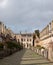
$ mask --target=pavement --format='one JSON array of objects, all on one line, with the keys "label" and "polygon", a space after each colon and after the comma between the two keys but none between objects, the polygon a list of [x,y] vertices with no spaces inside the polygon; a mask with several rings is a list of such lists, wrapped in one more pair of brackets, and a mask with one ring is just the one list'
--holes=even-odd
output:
[{"label": "pavement", "polygon": [[14,54],[3,59],[0,59],[0,65],[53,65],[53,62],[51,62],[43,57],[37,54],[33,51],[28,49],[24,49],[20,51],[15,53]]}]

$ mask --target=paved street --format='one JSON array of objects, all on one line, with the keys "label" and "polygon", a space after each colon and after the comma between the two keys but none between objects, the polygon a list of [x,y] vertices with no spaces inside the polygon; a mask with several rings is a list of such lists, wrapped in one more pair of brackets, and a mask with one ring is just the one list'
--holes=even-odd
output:
[{"label": "paved street", "polygon": [[51,62],[50,62],[41,56],[37,55],[37,54],[30,50],[25,50],[27,49],[20,51],[12,55],[1,60],[0,58],[0,65],[53,65],[53,63]]}]

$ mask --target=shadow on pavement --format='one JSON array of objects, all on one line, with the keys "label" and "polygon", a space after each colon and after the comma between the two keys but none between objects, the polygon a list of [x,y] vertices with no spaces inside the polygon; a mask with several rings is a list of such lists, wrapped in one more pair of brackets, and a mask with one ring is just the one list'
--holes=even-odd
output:
[{"label": "shadow on pavement", "polygon": [[21,61],[21,60],[23,56],[26,51],[26,49],[24,49],[20,51],[15,53],[14,54],[3,59],[0,59],[0,65],[20,65]]},{"label": "shadow on pavement", "polygon": [[[24,49],[20,51],[15,53],[12,55],[0,60],[0,65],[53,65],[53,62],[48,61],[44,58],[34,53],[33,51],[25,49]],[[35,54],[35,56],[33,55]],[[32,56],[32,57],[31,58],[31,56]],[[37,58],[37,56],[38,56],[38,57]]]}]

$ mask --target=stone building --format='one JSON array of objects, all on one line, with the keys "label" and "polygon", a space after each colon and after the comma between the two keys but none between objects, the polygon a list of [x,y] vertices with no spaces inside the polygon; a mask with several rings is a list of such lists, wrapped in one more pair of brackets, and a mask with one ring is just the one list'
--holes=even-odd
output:
[{"label": "stone building", "polygon": [[8,33],[13,39],[15,35],[11,29],[7,28],[6,27],[3,23],[4,22],[0,22],[0,36],[2,33],[5,37]]},{"label": "stone building", "polygon": [[7,28],[6,31],[6,35],[9,34],[13,39],[15,35],[13,32],[10,28]]},{"label": "stone building", "polygon": [[52,41],[53,41],[53,21],[49,23],[40,33],[40,44],[39,42],[40,45],[46,47],[44,48],[48,48],[49,43]]},{"label": "stone building", "polygon": [[40,38],[41,40],[45,38],[49,35],[49,25],[47,25],[40,33]]},{"label": "stone building", "polygon": [[5,34],[5,27],[3,23],[1,21],[0,24],[0,34],[3,33]]},{"label": "stone building", "polygon": [[45,54],[47,54],[47,58],[51,61],[53,61],[53,21],[49,23],[40,33],[40,40],[39,45],[43,46],[41,47],[45,47],[45,49],[49,52]]},{"label": "stone building", "polygon": [[23,34],[16,34],[16,36],[17,42],[21,42],[19,43],[23,44],[23,47],[28,48],[30,48],[33,44],[33,34],[29,33],[25,34],[27,33]]},{"label": "stone building", "polygon": [[15,34],[17,42],[21,42],[21,34]]}]

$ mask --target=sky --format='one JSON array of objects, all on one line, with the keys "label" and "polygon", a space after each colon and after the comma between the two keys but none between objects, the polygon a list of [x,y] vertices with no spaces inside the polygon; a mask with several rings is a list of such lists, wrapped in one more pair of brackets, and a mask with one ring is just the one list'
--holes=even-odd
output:
[{"label": "sky", "polygon": [[0,0],[0,21],[1,21],[8,27],[12,30],[14,31],[12,32],[19,33],[20,31],[23,32],[34,32],[34,30],[39,29],[41,31],[48,23],[49,25],[49,21],[50,23],[53,19],[53,0]]}]

